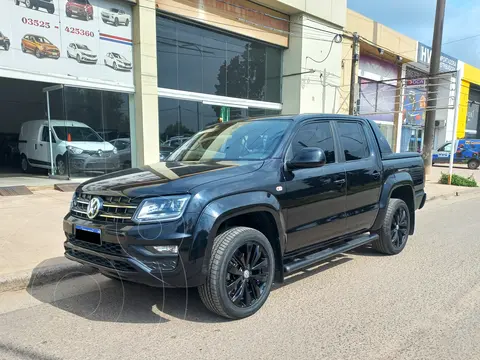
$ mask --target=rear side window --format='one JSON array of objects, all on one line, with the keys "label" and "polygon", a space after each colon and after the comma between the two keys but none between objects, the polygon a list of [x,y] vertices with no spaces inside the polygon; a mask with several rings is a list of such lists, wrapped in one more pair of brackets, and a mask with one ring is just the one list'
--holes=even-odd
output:
[{"label": "rear side window", "polygon": [[365,136],[364,129],[358,122],[350,121],[348,122],[337,122],[341,144],[345,155],[345,161],[353,161],[363,159],[369,157],[369,152],[367,140]]},{"label": "rear side window", "polygon": [[42,136],[42,141],[47,142],[49,142],[49,130],[47,126],[45,126],[43,127]]},{"label": "rear side window", "polygon": [[387,140],[375,122],[371,121],[369,121],[369,125],[370,124],[373,131],[379,147],[382,157],[388,155],[392,154],[392,150]]}]

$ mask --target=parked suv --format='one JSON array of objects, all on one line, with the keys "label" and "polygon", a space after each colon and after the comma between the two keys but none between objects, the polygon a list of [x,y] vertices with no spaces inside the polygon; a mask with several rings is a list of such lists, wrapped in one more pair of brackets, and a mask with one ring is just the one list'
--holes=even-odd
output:
[{"label": "parked suv", "polygon": [[21,48],[23,53],[29,52],[33,54],[38,58],[47,57],[58,59],[60,56],[60,50],[46,38],[42,36],[37,35],[27,34],[22,39],[21,44]]},{"label": "parked suv", "polygon": [[88,21],[88,20],[93,19],[93,7],[88,0],[67,0],[65,9],[67,18],[72,16],[81,17]]},{"label": "parked suv", "polygon": [[0,46],[2,46],[6,52],[7,51],[8,51],[10,47],[10,42],[9,38],[4,35],[0,31]]},{"label": "parked suv", "polygon": [[85,63],[96,64],[97,62],[97,55],[92,52],[86,45],[78,43],[70,43],[67,49],[67,54],[68,58],[71,58],[76,59],[78,63]]},{"label": "parked suv", "polygon": [[[461,139],[456,141],[456,150],[454,153],[454,164],[467,164],[468,168],[473,170],[479,168],[480,164],[480,139]],[[452,147],[452,143],[448,142],[442,146],[436,151],[432,155],[432,164],[449,163]]]},{"label": "parked suv", "polygon": [[45,9],[48,13],[53,14],[55,11],[55,7],[53,1],[54,0],[15,0],[15,4],[18,5],[21,3],[25,4],[26,8],[38,10],[40,8],[41,8]]},{"label": "parked suv", "polygon": [[118,71],[119,70],[123,70],[130,71],[132,68],[132,63],[123,56],[115,52],[110,52],[112,53],[107,53],[104,60],[104,64]]},{"label": "parked suv", "polygon": [[393,255],[402,252],[415,228],[415,211],[425,205],[423,161],[419,153],[394,154],[375,122],[355,117],[328,115],[298,115],[215,124],[198,133],[169,156],[167,162],[126,170],[92,179],[80,185],[74,193],[69,213],[64,217],[63,230],[66,234],[65,257],[96,268],[109,277],[157,286],[178,287],[198,287],[201,299],[210,310],[224,317],[236,319],[250,316],[260,309],[268,297],[274,281],[281,283],[286,275],[311,266],[328,258],[367,244],[383,254]]},{"label": "parked suv", "polygon": [[102,10],[101,15],[103,22],[107,23],[111,23],[115,26],[122,25],[128,26],[130,21],[129,15],[124,12],[126,11],[114,8],[109,8],[111,9]]},{"label": "parked suv", "polygon": [[52,158],[56,167],[56,174],[61,175],[67,174],[67,164],[69,164],[71,172],[101,172],[118,170],[120,166],[117,155],[117,149],[111,144],[103,140],[92,128],[81,122],[62,120],[51,120],[52,157],[50,156],[49,127],[47,120],[35,120],[23,123],[21,129],[19,137],[19,148],[21,159],[21,167],[24,172],[28,172],[31,167],[50,169]]}]

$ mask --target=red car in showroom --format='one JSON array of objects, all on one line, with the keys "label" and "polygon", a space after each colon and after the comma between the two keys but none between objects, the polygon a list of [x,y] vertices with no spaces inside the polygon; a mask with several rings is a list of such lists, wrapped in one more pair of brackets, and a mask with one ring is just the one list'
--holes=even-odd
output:
[{"label": "red car in showroom", "polygon": [[93,19],[93,7],[88,0],[67,0],[65,9],[67,18],[72,16],[79,17],[83,18],[88,21],[88,20]]}]

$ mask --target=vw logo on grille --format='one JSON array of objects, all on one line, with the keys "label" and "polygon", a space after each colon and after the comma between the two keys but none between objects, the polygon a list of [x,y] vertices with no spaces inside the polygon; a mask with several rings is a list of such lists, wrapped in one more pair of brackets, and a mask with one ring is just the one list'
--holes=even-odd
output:
[{"label": "vw logo on grille", "polygon": [[97,216],[99,212],[102,208],[103,207],[103,203],[102,199],[97,197],[93,197],[90,201],[87,207],[87,215],[89,219],[93,219]]}]

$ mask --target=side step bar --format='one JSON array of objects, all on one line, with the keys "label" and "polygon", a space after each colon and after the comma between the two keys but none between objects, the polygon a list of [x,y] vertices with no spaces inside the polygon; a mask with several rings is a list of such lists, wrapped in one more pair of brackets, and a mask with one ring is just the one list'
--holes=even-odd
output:
[{"label": "side step bar", "polygon": [[335,246],[330,247],[316,253],[311,254],[303,258],[301,258],[285,265],[284,266],[284,273],[287,274],[291,273],[331,257],[348,251],[363,245],[367,244],[376,240],[380,237],[376,234],[367,234],[340,244]]}]

